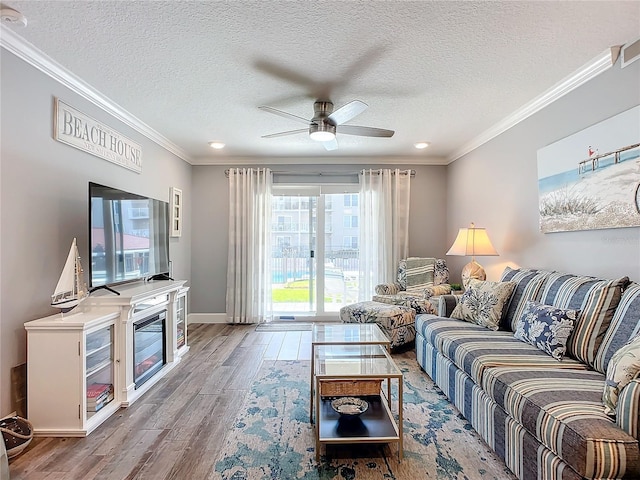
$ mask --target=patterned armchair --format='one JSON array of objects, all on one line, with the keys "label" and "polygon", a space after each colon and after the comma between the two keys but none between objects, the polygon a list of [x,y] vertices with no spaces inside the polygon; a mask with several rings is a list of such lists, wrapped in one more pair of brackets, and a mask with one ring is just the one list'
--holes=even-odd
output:
[{"label": "patterned armchair", "polygon": [[411,257],[399,261],[397,278],[395,282],[377,285],[372,300],[376,302],[406,306],[415,310],[416,314],[427,313],[437,313],[437,305],[433,305],[429,299],[434,296],[442,295],[451,293],[451,288],[449,284],[449,271],[444,259]]}]

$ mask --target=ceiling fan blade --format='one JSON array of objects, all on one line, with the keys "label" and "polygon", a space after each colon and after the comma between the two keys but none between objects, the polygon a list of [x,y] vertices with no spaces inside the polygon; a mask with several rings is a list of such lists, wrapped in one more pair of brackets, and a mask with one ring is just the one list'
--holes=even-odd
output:
[{"label": "ceiling fan blade", "polygon": [[345,134],[362,136],[377,137],[392,137],[396,133],[392,130],[389,130],[371,127],[360,126],[350,125],[340,125],[336,127],[336,131],[341,134]]},{"label": "ceiling fan blade", "polygon": [[292,83],[308,88],[314,88],[318,85],[316,79],[307,76],[301,73],[284,66],[276,64],[277,63],[268,60],[260,59],[253,62],[256,68],[272,76],[283,80]]},{"label": "ceiling fan blade", "polygon": [[333,89],[337,82],[333,81],[319,80],[292,69],[269,60],[259,59],[254,62],[255,67],[259,70],[271,76],[300,86],[304,88],[307,98],[330,98]]},{"label": "ceiling fan blade", "polygon": [[328,119],[332,124],[336,125],[340,125],[350,120],[358,115],[368,108],[367,104],[359,100],[354,100],[341,107],[329,115]]},{"label": "ceiling fan blade", "polygon": [[334,137],[333,139],[328,141],[322,142],[323,145],[326,150],[329,151],[335,150],[338,148],[338,144],[336,138]]},{"label": "ceiling fan blade", "polygon": [[364,71],[368,70],[386,54],[389,49],[381,43],[377,45],[374,45],[364,52],[341,74],[341,78],[347,78],[351,79],[360,76]]},{"label": "ceiling fan blade", "polygon": [[301,122],[307,125],[312,122],[310,120],[276,109],[272,107],[266,106],[259,106],[258,108],[265,111],[296,121]]},{"label": "ceiling fan blade", "polygon": [[273,138],[290,135],[302,133],[308,133],[310,129],[307,128],[303,129],[281,132],[272,134],[264,135],[260,138]]}]

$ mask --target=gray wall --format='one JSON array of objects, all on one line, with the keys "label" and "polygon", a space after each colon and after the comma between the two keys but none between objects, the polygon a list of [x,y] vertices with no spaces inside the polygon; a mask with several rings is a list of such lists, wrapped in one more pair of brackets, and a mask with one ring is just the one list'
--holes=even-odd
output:
[{"label": "gray wall", "polygon": [[[10,413],[10,369],[26,361],[26,336],[23,324],[28,321],[59,312],[49,306],[50,297],[59,277],[72,240],[76,236],[86,274],[88,274],[88,182],[93,181],[168,201],[170,186],[182,187],[185,207],[183,237],[170,240],[170,251],[175,278],[191,280],[191,166],[37,70],[4,49],[0,49],[2,68],[1,96],[0,211],[1,244],[0,249],[0,416]],[[142,146],[143,156],[143,174],[138,174],[53,140],[53,97],[58,97],[80,111],[113,128]]]},{"label": "gray wall", "polygon": [[[640,103],[640,62],[636,62],[623,69],[618,64],[498,137],[449,165],[447,184],[447,242],[451,245],[459,227],[466,226],[473,221],[477,226],[486,228],[500,256],[496,257],[481,257],[477,259],[486,269],[489,280],[497,280],[505,265],[540,267],[583,274],[607,277],[627,276],[636,281],[640,281],[640,227],[541,234],[539,228],[537,178],[537,150],[626,110]],[[460,270],[471,258],[448,257],[449,266],[458,279]]]},{"label": "gray wall", "polygon": [[[225,306],[228,236],[228,181],[223,172],[229,166],[194,166],[193,171],[193,218],[197,219],[193,226],[192,239],[192,268],[191,313],[225,313]],[[445,210],[446,166],[408,166],[386,165],[391,168],[413,169],[417,172],[411,183],[411,204],[409,242],[409,251],[411,256],[443,256],[446,250]],[[274,171],[303,172],[355,172],[370,166],[364,165],[330,165],[314,164],[308,158],[305,165],[270,165]],[[377,165],[370,168],[381,168],[385,165]]]}]

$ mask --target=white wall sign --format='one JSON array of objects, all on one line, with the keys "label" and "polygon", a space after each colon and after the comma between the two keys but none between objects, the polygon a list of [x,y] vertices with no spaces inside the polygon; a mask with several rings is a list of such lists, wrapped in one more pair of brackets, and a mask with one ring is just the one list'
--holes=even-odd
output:
[{"label": "white wall sign", "polygon": [[54,139],[138,173],[142,173],[142,153],[141,146],[107,126],[73,108],[56,98],[54,113]]}]

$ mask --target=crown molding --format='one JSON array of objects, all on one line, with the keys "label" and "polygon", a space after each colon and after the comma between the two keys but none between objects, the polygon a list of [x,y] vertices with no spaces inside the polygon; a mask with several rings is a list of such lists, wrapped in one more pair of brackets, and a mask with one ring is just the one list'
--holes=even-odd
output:
[{"label": "crown molding", "polygon": [[192,159],[181,148],[128,112],[113,101],[49,57],[4,25],[0,25],[0,46],[12,53],[80,96],[94,104],[120,121],[134,129],[169,152],[190,163]]},{"label": "crown molding", "polygon": [[[300,162],[300,157],[290,158],[274,157],[201,157],[192,159],[185,151],[97,90],[49,57],[4,25],[0,25],[0,47],[4,48],[103,110],[176,156],[193,165],[295,164]],[[606,50],[572,74],[463,146],[447,158],[437,157],[361,157],[349,157],[349,163],[366,164],[442,165],[449,164],[491,140],[613,66],[617,58],[616,47]],[[345,157],[323,157],[323,163],[344,163]]]},{"label": "crown molding", "polygon": [[242,157],[228,156],[230,157],[218,156],[214,157],[208,156],[206,157],[197,157],[192,160],[190,164],[201,166],[209,165],[226,166],[282,165],[298,165],[304,162],[311,164],[336,165],[405,165],[448,165],[447,157],[389,156],[336,157],[280,157],[250,156]]},{"label": "crown molding", "polygon": [[606,50],[576,71],[539,96],[535,98],[513,113],[481,134],[453,153],[449,158],[447,163],[451,163],[496,137],[557,100],[605,71],[612,67],[617,58],[616,47]]}]

